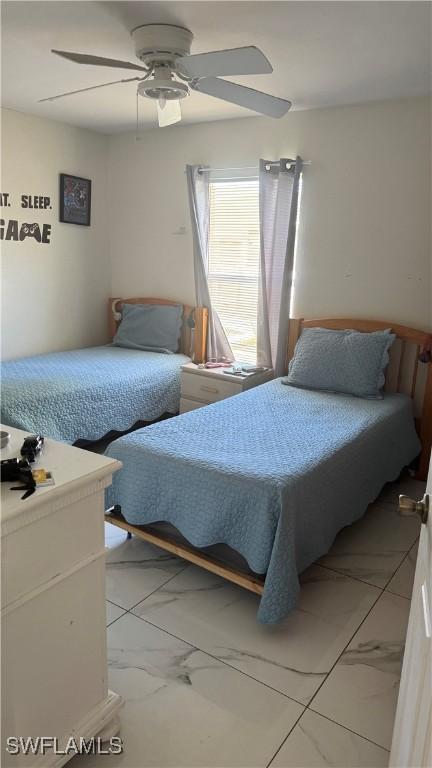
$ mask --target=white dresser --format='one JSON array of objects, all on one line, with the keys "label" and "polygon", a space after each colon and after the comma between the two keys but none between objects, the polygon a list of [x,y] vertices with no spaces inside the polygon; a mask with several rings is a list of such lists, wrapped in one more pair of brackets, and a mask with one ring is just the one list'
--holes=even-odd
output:
[{"label": "white dresser", "polygon": [[[11,737],[57,737],[60,750],[71,736],[87,738],[98,736],[109,738],[118,732],[118,711],[122,702],[118,695],[108,690],[107,681],[105,596],[104,491],[111,482],[112,474],[121,467],[120,462],[47,439],[39,458],[32,467],[43,467],[52,472],[56,485],[40,488],[29,498],[21,500],[22,493],[10,490],[11,483],[1,483],[1,572],[2,582],[1,605],[2,629],[2,766],[60,767],[74,755],[55,755],[52,751],[44,755],[12,755],[6,751],[6,738]],[[2,426],[12,435],[11,443],[0,451],[2,459],[18,456],[26,432]]]},{"label": "white dresser", "polygon": [[206,369],[200,368],[194,363],[187,363],[181,367],[181,391],[180,414],[218,401],[242,392],[271,380],[275,376],[272,369],[249,375],[243,378],[237,375],[225,373],[225,369],[221,368]]}]

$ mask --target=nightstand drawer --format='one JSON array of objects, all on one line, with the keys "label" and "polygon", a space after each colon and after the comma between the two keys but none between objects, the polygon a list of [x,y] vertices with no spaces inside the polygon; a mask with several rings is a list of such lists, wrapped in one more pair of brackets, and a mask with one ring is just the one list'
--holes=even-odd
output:
[{"label": "nightstand drawer", "polygon": [[219,378],[190,373],[183,371],[181,378],[181,396],[190,399],[208,403],[215,402],[239,393],[243,390],[240,382],[223,381]]},{"label": "nightstand drawer", "polygon": [[200,402],[182,397],[180,400],[180,414],[197,409],[198,408],[205,407],[207,403]]}]

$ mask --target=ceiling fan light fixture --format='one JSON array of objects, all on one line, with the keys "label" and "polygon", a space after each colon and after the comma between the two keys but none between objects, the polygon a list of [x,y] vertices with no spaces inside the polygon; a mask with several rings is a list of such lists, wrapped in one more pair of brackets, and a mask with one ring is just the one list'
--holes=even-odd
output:
[{"label": "ceiling fan light fixture", "polygon": [[140,82],[138,86],[138,92],[141,96],[155,100],[171,101],[185,98],[189,93],[188,85],[174,80],[151,79]]}]

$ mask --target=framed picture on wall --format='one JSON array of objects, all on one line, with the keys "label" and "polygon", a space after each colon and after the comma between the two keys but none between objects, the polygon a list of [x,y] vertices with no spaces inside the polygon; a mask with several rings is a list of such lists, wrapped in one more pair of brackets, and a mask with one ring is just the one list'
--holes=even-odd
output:
[{"label": "framed picture on wall", "polygon": [[91,180],[67,174],[60,173],[60,222],[75,224],[86,226],[90,226],[91,208]]}]

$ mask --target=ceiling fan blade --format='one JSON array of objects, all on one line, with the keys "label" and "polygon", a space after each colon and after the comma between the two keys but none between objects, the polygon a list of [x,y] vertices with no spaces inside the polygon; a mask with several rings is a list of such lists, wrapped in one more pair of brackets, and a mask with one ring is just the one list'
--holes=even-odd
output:
[{"label": "ceiling fan blade", "polygon": [[52,49],[51,52],[61,57],[79,64],[93,65],[118,68],[135,70],[140,71],[148,71],[145,67],[132,63],[119,60],[102,57],[86,54],[62,51]]},{"label": "ceiling fan blade", "polygon": [[196,83],[190,85],[194,90],[232,103],[241,106],[270,117],[279,118],[286,114],[292,105],[290,101],[269,95],[265,93],[221,79],[215,78],[203,78]]},{"label": "ceiling fan blade", "polygon": [[271,73],[273,69],[270,63],[263,53],[256,46],[243,47],[181,57],[175,60],[180,71],[191,77],[222,76],[230,76]]},{"label": "ceiling fan blade", "polygon": [[132,77],[134,78],[123,79],[89,87],[68,92],[63,93],[53,96],[38,100],[38,103],[49,101],[53,101],[57,99],[76,94],[81,93],[92,90],[105,87],[110,85],[140,80],[143,78],[137,77]]},{"label": "ceiling fan blade", "polygon": [[175,100],[166,100],[165,104],[161,105],[160,101],[157,102],[157,110],[159,127],[166,127],[180,121],[182,117],[181,110],[180,99]]}]

